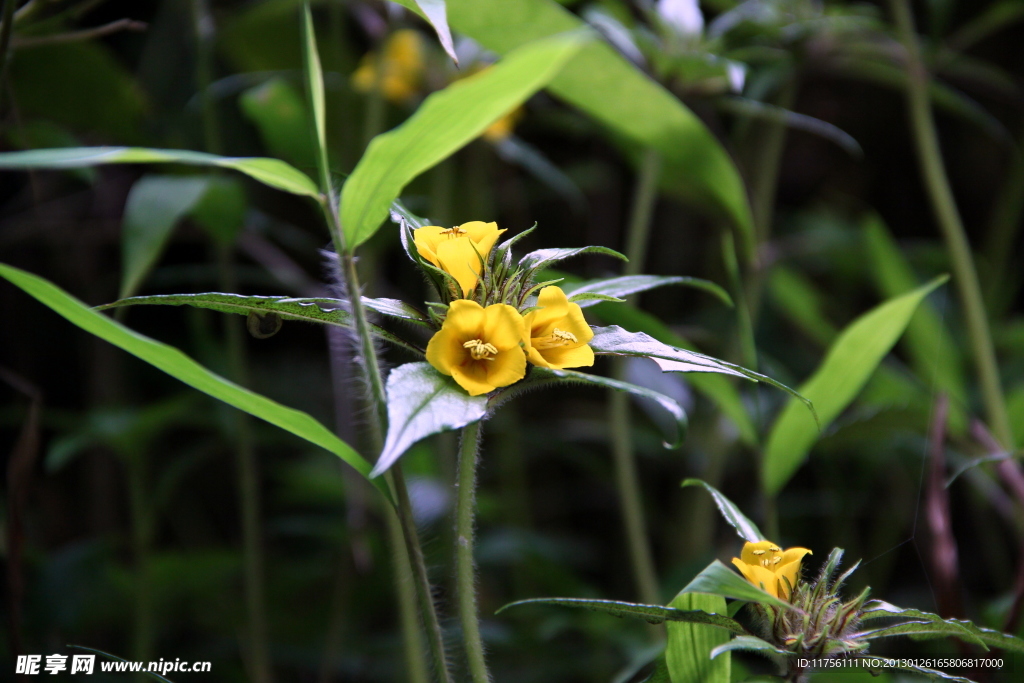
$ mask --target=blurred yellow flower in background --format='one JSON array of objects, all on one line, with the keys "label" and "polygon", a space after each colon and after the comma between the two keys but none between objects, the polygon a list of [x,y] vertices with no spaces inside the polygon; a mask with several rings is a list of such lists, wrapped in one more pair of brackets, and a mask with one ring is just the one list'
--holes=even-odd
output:
[{"label": "blurred yellow flower in background", "polygon": [[535,365],[555,369],[590,366],[594,364],[594,352],[587,344],[593,337],[593,332],[587,323],[578,304],[569,302],[563,290],[555,285],[542,288],[537,301],[538,309],[527,313],[524,317],[530,341],[527,351],[529,361]]},{"label": "blurred yellow flower in background", "polygon": [[441,373],[450,376],[472,396],[488,393],[496,388],[509,385],[523,378],[526,370],[526,357],[521,344],[526,333],[524,319],[514,307],[504,304],[495,304],[484,308],[474,301],[462,299],[452,302],[442,327],[429,341],[426,352],[427,361]]},{"label": "blurred yellow flower in background", "polygon": [[458,282],[464,296],[468,296],[476,286],[482,269],[481,258],[486,259],[498,238],[506,230],[499,230],[495,222],[472,221],[452,228],[445,228],[438,226],[425,226],[414,231],[414,242],[419,255],[432,264],[448,273]]},{"label": "blurred yellow flower in background", "polygon": [[371,53],[364,56],[359,66],[351,78],[353,86],[360,92],[370,92],[377,88],[384,98],[396,104],[407,102],[419,92],[425,71],[425,48],[422,37],[417,31],[410,29],[401,29],[393,33],[386,41],[382,55]]},{"label": "blurred yellow flower in background", "polygon": [[774,543],[766,540],[757,542],[748,542],[744,544],[740,558],[733,558],[732,562],[746,579],[754,585],[759,586],[774,597],[789,600],[793,589],[796,585],[799,575],[803,557],[813,553],[808,549],[796,547],[784,551]]}]

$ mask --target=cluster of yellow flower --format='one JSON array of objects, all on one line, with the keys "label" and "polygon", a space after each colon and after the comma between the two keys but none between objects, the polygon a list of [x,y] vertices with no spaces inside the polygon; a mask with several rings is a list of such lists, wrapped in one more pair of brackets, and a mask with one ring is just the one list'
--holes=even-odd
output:
[{"label": "cluster of yellow flower", "polygon": [[427,347],[426,358],[438,371],[451,377],[471,395],[476,396],[516,382],[525,376],[528,362],[542,367],[556,369],[590,366],[594,364],[594,352],[587,344],[594,336],[578,304],[569,301],[563,290],[555,285],[541,288],[535,306],[525,313],[506,303],[496,303],[485,307],[469,297],[477,287],[484,265],[501,233],[496,224],[476,221],[451,228],[427,226],[412,231],[416,250],[423,259],[451,276],[458,284],[462,297],[452,301],[440,330],[434,334]]}]

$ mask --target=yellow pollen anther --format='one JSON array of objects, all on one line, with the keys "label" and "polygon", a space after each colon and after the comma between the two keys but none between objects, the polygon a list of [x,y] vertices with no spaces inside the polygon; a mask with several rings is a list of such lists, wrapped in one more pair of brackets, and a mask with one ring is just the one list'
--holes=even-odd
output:
[{"label": "yellow pollen anther", "polygon": [[561,341],[566,344],[571,343],[577,343],[578,339],[573,333],[556,328],[555,327],[550,337]]},{"label": "yellow pollen anther", "polygon": [[778,564],[781,560],[782,559],[781,556],[776,556],[773,561],[773,564]]},{"label": "yellow pollen anther", "polygon": [[498,349],[492,344],[484,342],[480,339],[474,339],[464,343],[463,347],[469,349],[473,360],[485,360],[489,361],[494,360],[494,356],[498,353]]},{"label": "yellow pollen anther", "polygon": [[775,552],[782,552],[782,550],[780,547],[774,546],[769,549],[769,550],[774,553]]},{"label": "yellow pollen anther", "polygon": [[756,550],[752,551],[753,554],[759,556],[764,554],[768,551],[761,549],[763,550]]},{"label": "yellow pollen anther", "polygon": [[461,235],[467,234],[467,230],[457,226],[443,231],[440,233],[447,236],[452,239]]}]

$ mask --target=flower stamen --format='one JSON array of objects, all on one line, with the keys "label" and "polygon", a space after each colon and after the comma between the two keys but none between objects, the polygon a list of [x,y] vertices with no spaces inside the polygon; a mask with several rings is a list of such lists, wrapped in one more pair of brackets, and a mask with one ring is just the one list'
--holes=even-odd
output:
[{"label": "flower stamen", "polygon": [[494,360],[494,356],[498,353],[498,349],[493,344],[487,343],[480,339],[474,339],[464,343],[463,347],[470,350],[470,354],[473,360],[485,360],[489,361]]},{"label": "flower stamen", "polygon": [[547,337],[539,340],[534,340],[533,345],[539,349],[548,349],[568,346],[578,343],[578,339],[575,334],[556,327]]},{"label": "flower stamen", "polygon": [[466,230],[458,226],[456,226],[442,231],[441,234],[446,236],[450,238],[456,238],[462,235],[468,234]]}]

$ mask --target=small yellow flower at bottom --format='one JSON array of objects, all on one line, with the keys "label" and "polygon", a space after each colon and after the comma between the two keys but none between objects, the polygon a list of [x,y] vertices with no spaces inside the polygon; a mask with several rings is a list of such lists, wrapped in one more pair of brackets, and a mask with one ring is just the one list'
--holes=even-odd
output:
[{"label": "small yellow flower at bottom", "polygon": [[513,306],[496,304],[484,308],[474,301],[461,299],[452,302],[442,327],[429,341],[426,352],[427,361],[441,373],[450,376],[472,396],[485,394],[499,387],[510,385],[524,377],[526,369],[526,356],[521,344],[526,334],[523,318]]},{"label": "small yellow flower at bottom", "polygon": [[747,580],[775,597],[788,601],[798,580],[803,557],[813,553],[808,549],[796,547],[784,551],[774,543],[766,540],[757,542],[748,542],[744,544],[740,558],[733,558],[732,562]]},{"label": "small yellow flower at bottom", "polygon": [[535,365],[555,369],[593,366],[594,354],[588,343],[593,337],[593,332],[587,323],[578,304],[569,301],[562,289],[554,285],[542,288],[537,299],[538,309],[527,313],[524,317],[530,342],[527,352],[529,361]]}]

